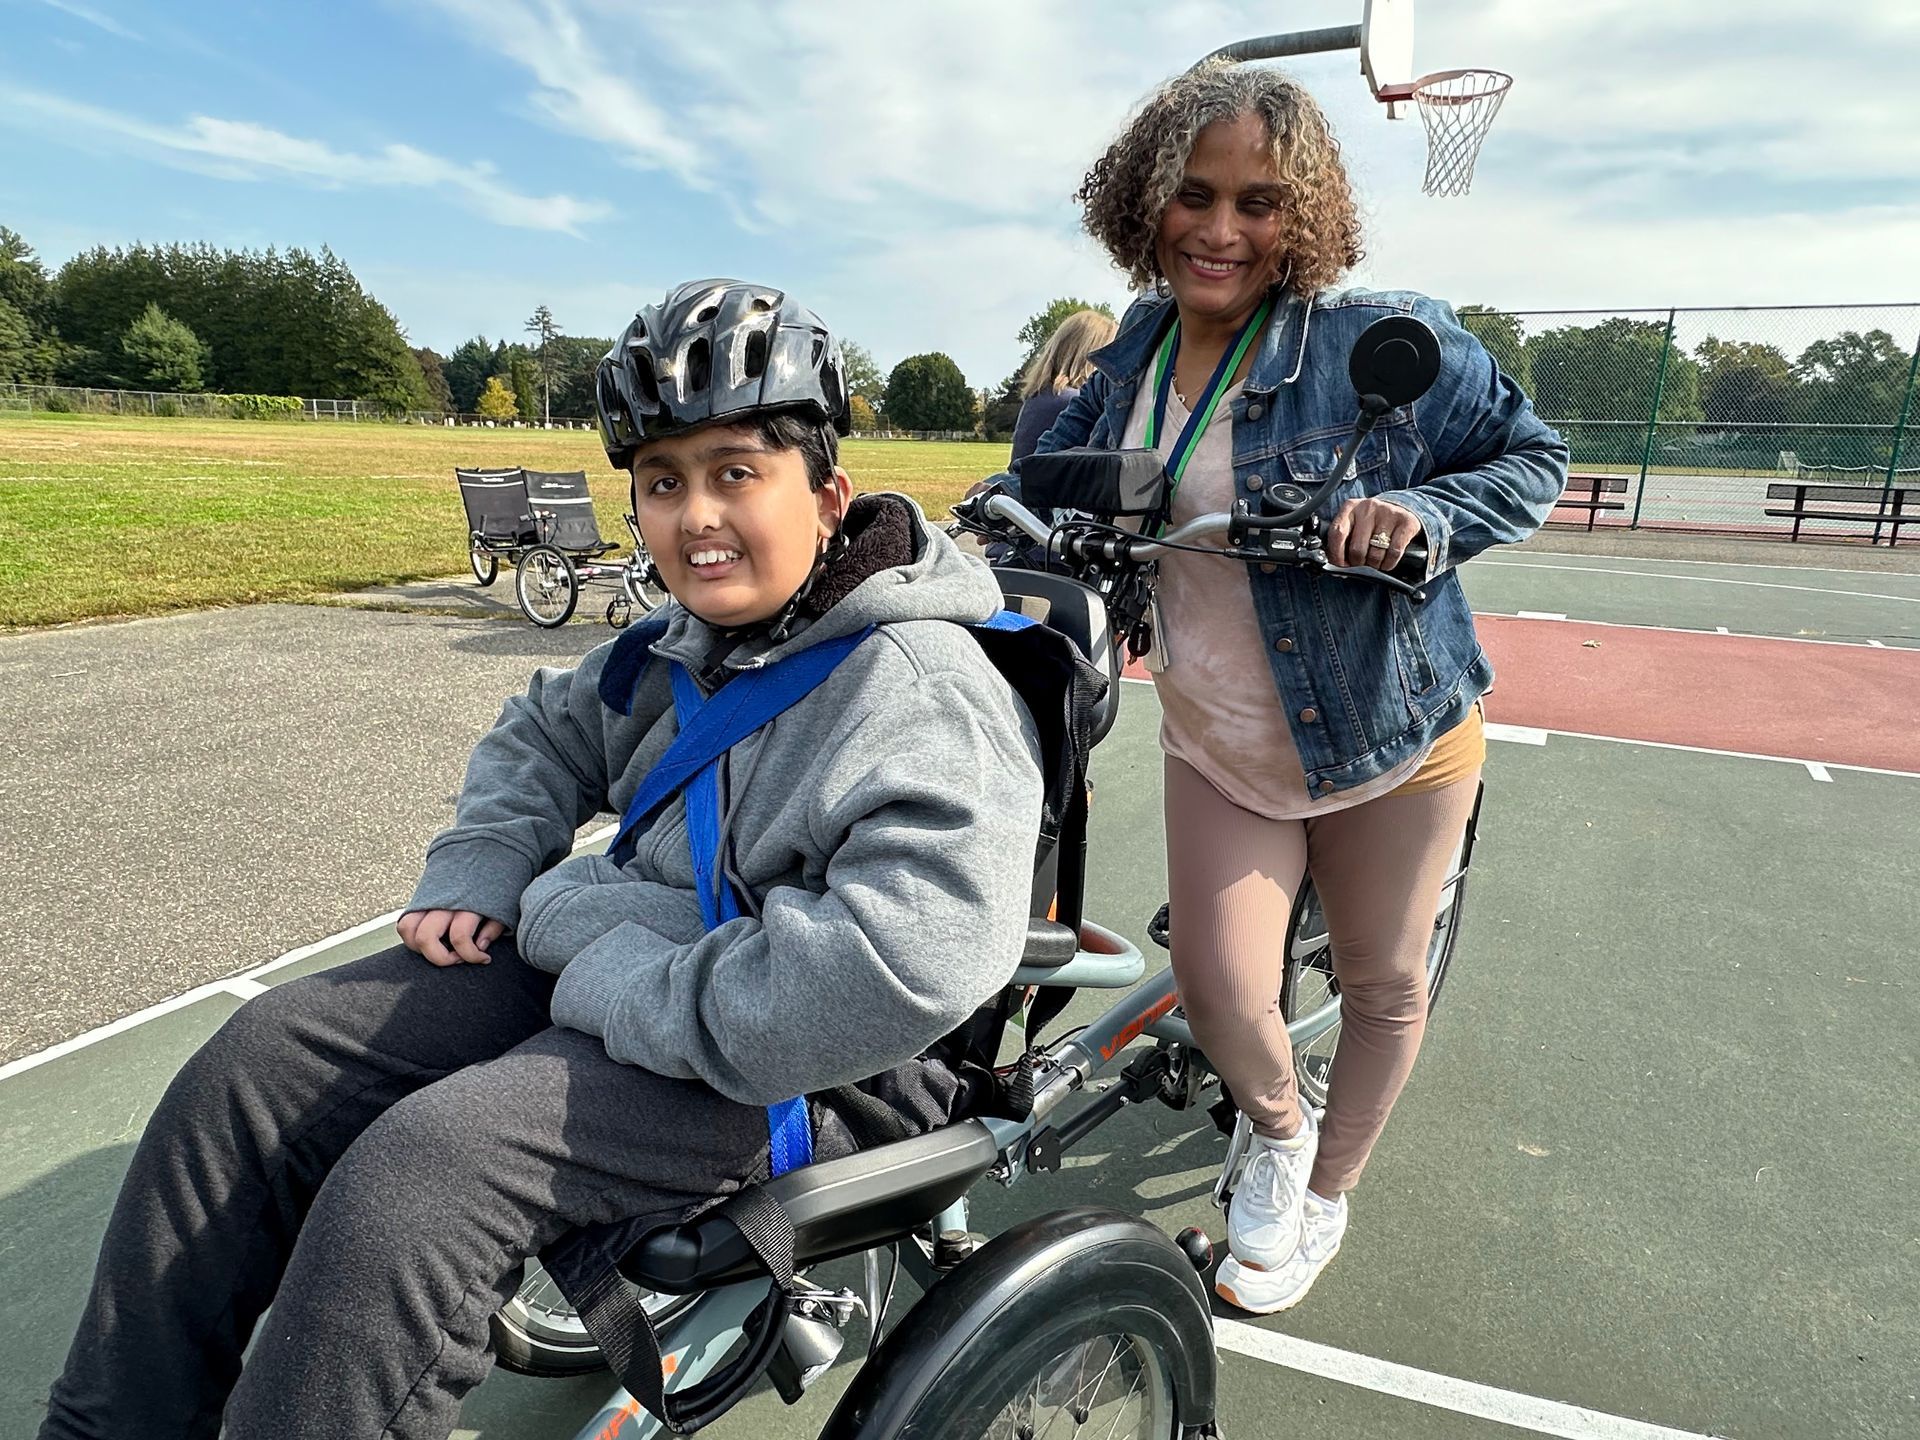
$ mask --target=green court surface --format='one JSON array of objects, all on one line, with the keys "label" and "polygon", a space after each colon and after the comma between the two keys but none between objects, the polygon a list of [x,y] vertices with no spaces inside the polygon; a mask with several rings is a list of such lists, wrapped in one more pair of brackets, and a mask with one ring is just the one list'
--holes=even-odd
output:
[{"label": "green court surface", "polygon": [[1724,564],[1511,550],[1480,558],[1461,572],[1474,611],[1493,614],[1552,613],[1581,621],[1800,638],[1906,647],[1920,646],[1920,575],[1913,574],[1732,563]]},{"label": "green court surface", "polygon": [[[1481,1437],[1548,1434],[1628,1440],[1678,1433],[1775,1440],[1920,1434],[1914,1126],[1920,999],[1912,976],[1912,844],[1920,781],[1844,772],[1819,785],[1787,765],[1554,736],[1546,745],[1495,743],[1461,952],[1417,1070],[1359,1191],[1345,1248],[1302,1309],[1270,1320],[1222,1319],[1222,1419],[1228,1436]],[[128,1154],[166,1078],[240,1000],[223,992],[0,1080],[0,1285],[16,1299],[0,1316],[0,1440],[31,1436],[76,1320],[91,1259]],[[990,1231],[1047,1208],[1087,1199],[1224,1234],[1208,1196],[1223,1144],[1203,1114],[1150,1107],[1125,1113],[1068,1156],[1062,1172],[976,1193],[976,1228]],[[1119,728],[1098,755],[1089,913],[1140,940],[1163,891],[1155,701],[1149,686],[1128,684]],[[611,1388],[604,1377],[553,1383],[498,1373],[468,1400],[460,1434],[496,1440],[569,1440]],[[763,1391],[708,1432],[774,1440],[815,1435],[852,1367],[844,1364],[793,1411]],[[272,985],[388,943],[378,928],[260,977]],[[1104,997],[1083,994],[1063,1025],[1092,1015]],[[857,1272],[842,1261],[825,1278],[851,1284]]]}]

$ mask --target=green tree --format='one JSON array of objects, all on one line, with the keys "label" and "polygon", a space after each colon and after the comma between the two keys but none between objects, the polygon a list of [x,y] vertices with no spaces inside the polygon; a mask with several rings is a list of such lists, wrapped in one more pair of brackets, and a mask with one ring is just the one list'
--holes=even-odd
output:
[{"label": "green tree", "polygon": [[613,347],[610,339],[561,335],[555,338],[550,345],[552,373],[552,412],[567,418],[589,418],[595,414],[594,379],[600,359]]},{"label": "green tree", "polygon": [[1478,338],[1494,360],[1498,368],[1524,390],[1531,390],[1531,369],[1528,359],[1524,333],[1519,317],[1481,305],[1470,304],[1457,307],[1456,313],[1463,327]]},{"label": "green tree", "polygon": [[443,362],[443,371],[456,412],[466,414],[474,413],[487,378],[492,372],[493,349],[482,334],[460,344]]},{"label": "green tree", "polygon": [[945,431],[972,430],[975,418],[975,397],[958,365],[943,353],[935,352],[908,357],[893,368],[886,385],[884,410],[891,428],[913,431]]},{"label": "green tree", "polygon": [[35,368],[35,346],[33,333],[24,314],[9,301],[0,298],[0,384],[28,381]]},{"label": "green tree", "polygon": [[4,226],[0,226],[0,300],[14,309],[38,338],[50,324],[51,284],[44,267],[31,247],[21,236]]},{"label": "green tree", "polygon": [[1786,356],[1774,346],[1759,343],[1724,341],[1710,335],[1694,349],[1694,357],[1700,367],[1700,399],[1706,421],[1720,426],[1748,423],[1777,423],[1789,420],[1794,382]]},{"label": "green tree", "polygon": [[[1665,320],[1646,321],[1617,316],[1594,325],[1570,325],[1542,332],[1527,342],[1531,397],[1545,420],[1564,429],[1578,457],[1586,463],[1630,463],[1639,460],[1646,438],[1645,426],[1657,383],[1660,389],[1658,419],[1664,422],[1698,422],[1704,418],[1700,403],[1700,369],[1694,360],[1676,347],[1666,358],[1664,380],[1661,376],[1662,353],[1667,350],[1667,326]],[[1660,445],[1689,444],[1690,432],[1669,427],[1660,433]]]},{"label": "green tree", "polygon": [[519,419],[529,422],[537,420],[542,412],[542,386],[536,360],[524,347],[515,346],[509,358],[508,381],[516,397]]},{"label": "green tree", "polygon": [[1790,369],[1791,376],[1803,389],[1805,418],[1831,423],[1894,424],[1899,414],[1913,355],[1883,329],[1864,332],[1851,331],[1807,345]]},{"label": "green tree", "polygon": [[870,352],[863,346],[853,341],[842,341],[841,346],[849,393],[866,399],[870,405],[879,403],[884,397],[886,381]]},{"label": "green tree", "polygon": [[429,407],[445,413],[455,409],[447,380],[445,376],[443,358],[429,347],[415,347],[412,352],[421,370],[429,402]]},{"label": "green tree", "polygon": [[547,421],[551,420],[551,394],[553,373],[550,343],[561,333],[548,306],[541,304],[522,328],[536,336],[533,357],[541,387],[542,415]]},{"label": "green tree", "polygon": [[121,342],[132,376],[153,389],[163,391],[199,391],[202,387],[202,368],[207,358],[206,349],[190,328],[167,315],[157,304],[150,301],[140,315],[130,324]]},{"label": "green tree", "polygon": [[1023,348],[1024,354],[1019,370],[1024,370],[1026,365],[1066,319],[1081,310],[1095,310],[1113,319],[1113,312],[1107,304],[1069,297],[1054,299],[1046,308],[1029,318],[1015,337]]},{"label": "green tree", "polygon": [[850,409],[852,430],[857,434],[872,433],[877,427],[877,416],[873,406],[864,395],[855,394],[850,397]]},{"label": "green tree", "polygon": [[488,377],[477,401],[477,412],[484,418],[498,422],[510,421],[518,417],[519,409],[514,393],[500,376],[494,375]]}]

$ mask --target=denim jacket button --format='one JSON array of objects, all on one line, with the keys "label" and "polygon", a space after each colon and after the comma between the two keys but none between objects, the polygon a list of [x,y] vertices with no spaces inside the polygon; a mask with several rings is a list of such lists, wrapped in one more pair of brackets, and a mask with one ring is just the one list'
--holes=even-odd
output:
[{"label": "denim jacket button", "polygon": [[1318,785],[1318,792],[1324,795],[1332,793],[1334,789],[1334,783],[1330,780],[1321,780]]},{"label": "denim jacket button", "polygon": [[1251,491],[1258,492],[1262,490],[1264,486],[1264,482],[1261,476],[1256,474],[1249,477],[1247,484],[1247,488]]},{"label": "denim jacket button", "polygon": [[1302,722],[1308,724],[1314,723],[1319,719],[1317,708],[1307,707],[1301,711],[1299,717]]},{"label": "denim jacket button", "polygon": [[1278,568],[1277,563],[1261,563],[1259,567],[1261,573],[1268,574],[1276,573]]},{"label": "denim jacket button", "polygon": [[[1272,642],[1276,651],[1280,653],[1291,653],[1294,648],[1294,642],[1289,637],[1279,637]],[[1272,567],[1262,566],[1263,570]]]},{"label": "denim jacket button", "polygon": [[1246,418],[1250,421],[1258,421],[1264,413],[1264,406],[1258,402],[1248,404],[1246,411]]}]

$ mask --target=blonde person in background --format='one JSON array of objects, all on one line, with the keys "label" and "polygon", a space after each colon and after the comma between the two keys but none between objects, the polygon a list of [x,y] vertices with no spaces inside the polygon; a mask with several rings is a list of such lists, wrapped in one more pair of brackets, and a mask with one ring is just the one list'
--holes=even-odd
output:
[{"label": "blonde person in background", "polygon": [[1022,404],[1014,428],[1011,462],[1017,462],[1034,452],[1043,436],[1092,375],[1091,354],[1114,338],[1118,322],[1100,310],[1083,309],[1065,318],[1035,354],[1022,375]]}]

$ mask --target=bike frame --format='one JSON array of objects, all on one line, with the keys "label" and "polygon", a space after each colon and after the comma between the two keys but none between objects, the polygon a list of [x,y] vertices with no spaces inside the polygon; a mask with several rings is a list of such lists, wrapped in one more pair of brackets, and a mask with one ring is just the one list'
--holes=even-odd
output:
[{"label": "bike frame", "polygon": [[[1028,1148],[1063,1102],[1113,1070],[1146,1039],[1177,1049],[1187,1064],[1211,1075],[1183,1017],[1172,1013],[1178,1003],[1172,970],[1167,966],[1146,979],[1079,1032],[1048,1046],[1036,1080],[1033,1112],[1023,1120],[980,1119],[960,1122],[984,1127],[994,1140],[1001,1158],[987,1176],[1008,1187],[1030,1172]],[[745,1320],[767,1296],[766,1283],[742,1282],[704,1292],[691,1307],[660,1329],[668,1392],[684,1391],[715,1370],[745,1335]],[[1021,967],[1011,980],[1015,986],[1042,984],[1111,989],[1134,983],[1146,972],[1146,959],[1137,947],[1109,929],[1083,921],[1083,947],[1072,960],[1056,968]],[[653,1440],[667,1433],[665,1426],[622,1389],[610,1397],[574,1440]],[[1287,1025],[1293,1044],[1306,1045],[1339,1022],[1338,1001]],[[901,1261],[925,1287],[940,1275],[917,1243],[899,1246]],[[1101,1110],[1071,1137],[1072,1144],[1126,1106],[1109,1093],[1069,1119]],[[968,1230],[968,1204],[964,1197],[932,1222],[933,1234]],[[885,1314],[879,1295],[871,1293],[862,1305],[877,1335]],[[878,1276],[869,1251],[868,1275]]]}]

